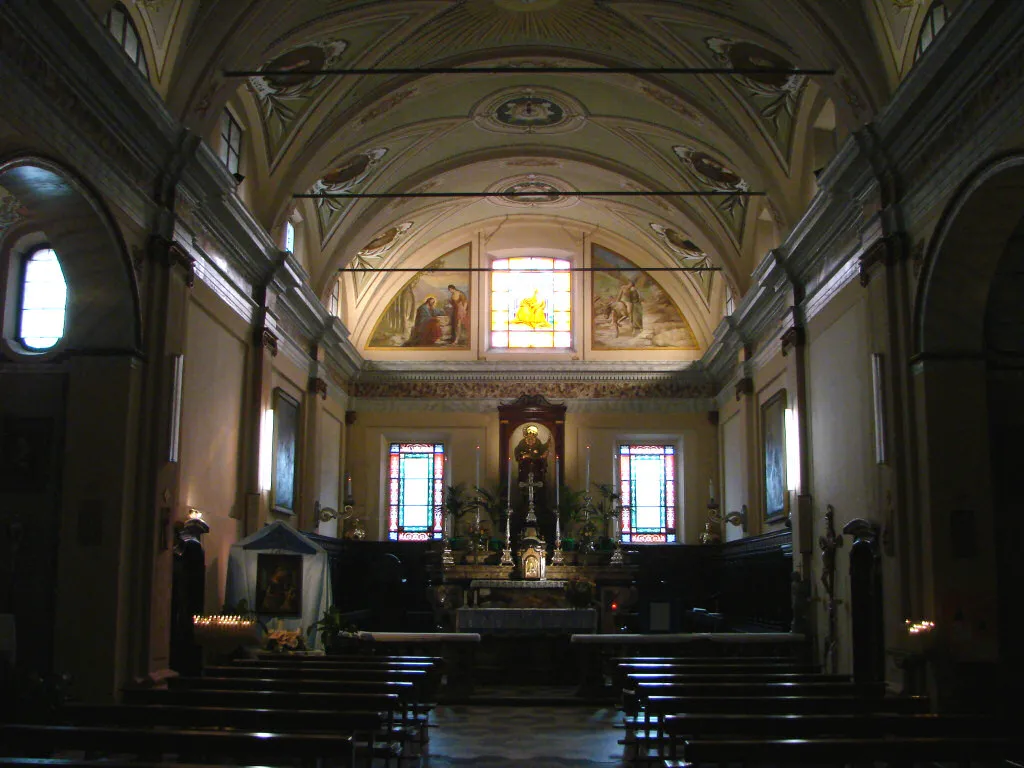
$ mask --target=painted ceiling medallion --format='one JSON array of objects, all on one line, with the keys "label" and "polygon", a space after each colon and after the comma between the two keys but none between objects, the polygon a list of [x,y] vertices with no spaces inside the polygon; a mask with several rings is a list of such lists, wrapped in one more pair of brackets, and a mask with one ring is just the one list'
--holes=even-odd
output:
[{"label": "painted ceiling medallion", "polygon": [[[701,248],[684,234],[675,229],[656,223],[650,223],[650,227],[670,253],[674,255],[678,264],[683,267],[708,267],[712,266],[710,258]],[[715,272],[709,271],[683,273],[694,283],[705,304],[709,305]]]},{"label": "painted ceiling medallion", "polygon": [[[730,168],[704,151],[688,145],[674,146],[674,151],[681,160],[688,175],[697,185],[716,192],[733,193],[745,192],[749,190],[749,184]],[[739,194],[727,194],[723,196],[707,197],[707,201],[724,220],[737,238],[741,238],[744,226],[748,200],[747,196]]]},{"label": "painted ceiling medallion", "polygon": [[358,252],[358,256],[365,258],[372,258],[382,256],[392,249],[394,246],[413,225],[413,222],[404,222],[388,229],[380,233],[370,241]]},{"label": "painted ceiling medallion", "polygon": [[715,191],[728,192],[748,191],[749,186],[742,178],[722,163],[713,158],[707,153],[690,146],[683,145],[672,147],[676,154],[697,177]]},{"label": "painted ceiling medallion", "polygon": [[655,223],[651,223],[650,227],[667,246],[669,250],[685,259],[693,259],[702,260],[708,258],[706,253],[695,243],[677,230]]},{"label": "painted ceiling medallion", "polygon": [[[807,77],[799,74],[766,72],[736,75],[734,81],[751,102],[763,121],[771,130],[776,140],[786,147],[791,137],[794,119],[800,96],[807,81]],[[715,37],[709,37],[704,41],[719,65],[740,68],[788,69],[796,67],[792,61],[755,43]]]},{"label": "painted ceiling medallion", "polygon": [[[310,194],[356,192],[362,189],[388,150],[382,147],[350,156],[338,165],[332,168],[309,189]],[[347,209],[351,207],[353,200],[345,198],[317,198],[315,202],[320,228],[321,242],[326,242],[335,229]]]},{"label": "painted ceiling medallion", "polygon": [[337,66],[348,44],[342,40],[329,40],[304,44],[279,54],[263,65],[260,70],[285,72],[283,74],[261,75],[248,78],[247,84],[256,99],[262,123],[267,135],[269,152],[274,163],[279,160],[287,144],[292,128],[313,104],[319,87],[325,83],[325,76],[316,74],[316,70]]},{"label": "painted ceiling medallion", "polygon": [[494,94],[476,106],[472,117],[480,127],[491,132],[543,134],[567,132],[581,127],[586,120],[583,106],[567,95],[548,89],[517,89]]},{"label": "painted ceiling medallion", "polygon": [[503,124],[515,127],[548,127],[557,125],[565,119],[565,112],[558,104],[550,100],[529,96],[521,96],[509,100],[499,106],[495,113],[494,118]]},{"label": "painted ceiling medallion", "polygon": [[314,71],[334,67],[347,47],[347,42],[339,40],[307,44],[294,48],[277,56],[262,66],[260,70],[273,71],[285,71],[289,74],[278,74],[254,76],[249,79],[250,85],[259,97],[266,98],[273,96],[296,97],[316,87],[325,78]]},{"label": "painted ceiling medallion", "polygon": [[[348,266],[359,269],[373,269],[381,266],[387,256],[401,240],[405,238],[413,226],[413,222],[407,221],[388,228],[369,241],[353,258]],[[362,299],[364,293],[376,275],[374,272],[354,272],[352,276],[358,301]]]},{"label": "painted ceiling medallion", "polygon": [[502,197],[490,198],[492,202],[503,205],[534,207],[538,205],[564,207],[574,204],[578,199],[573,193],[574,189],[564,181],[548,176],[539,176],[535,174],[503,180],[497,183],[489,190],[501,193]]}]

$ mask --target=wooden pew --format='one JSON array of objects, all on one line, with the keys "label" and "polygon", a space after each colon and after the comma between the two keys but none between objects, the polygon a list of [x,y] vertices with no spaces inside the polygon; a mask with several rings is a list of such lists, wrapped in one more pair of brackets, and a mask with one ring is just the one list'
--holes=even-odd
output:
[{"label": "wooden pew", "polygon": [[[215,690],[178,688],[168,689],[125,690],[124,695],[126,705],[148,705],[155,704],[200,707],[217,707],[239,709],[308,709],[337,712],[344,711],[380,711],[386,714],[386,734],[401,736],[401,749],[421,743],[423,736],[417,723],[409,718],[407,708],[400,695],[393,693],[358,693],[317,691],[313,692],[256,690]],[[382,744],[378,737],[370,746],[388,759],[397,751],[389,744]]]},{"label": "wooden pew", "polygon": [[358,761],[368,763],[371,755],[399,757],[401,752],[390,744],[401,743],[401,733],[396,731],[391,713],[385,711],[240,708],[153,704],[146,705],[94,704],[66,704],[57,714],[58,724],[87,725],[116,725],[146,728],[166,727],[184,729],[209,729],[232,728],[244,731],[268,731],[307,733],[352,733],[355,738]]},{"label": "wooden pew", "polygon": [[[169,690],[189,690],[258,691],[316,693],[394,693],[399,696],[402,707],[402,723],[417,728],[419,744],[425,744],[428,740],[428,717],[433,705],[425,694],[427,680],[425,671],[419,670],[405,675],[413,679],[385,680],[370,680],[295,678],[201,677],[187,677],[169,678],[168,685]],[[311,671],[306,674],[316,674]]]},{"label": "wooden pew", "polygon": [[0,745],[10,756],[43,757],[55,751],[70,750],[118,755],[133,754],[144,758],[155,755],[201,756],[290,763],[297,758],[310,765],[321,759],[328,759],[346,766],[355,765],[354,741],[351,734],[309,733],[286,733],[138,728],[114,726],[86,726],[3,724],[0,728]]},{"label": "wooden pew", "polygon": [[364,681],[413,681],[425,700],[435,697],[442,680],[442,672],[439,667],[414,665],[388,666],[314,667],[305,665],[256,664],[243,666],[207,666],[203,671],[204,677],[223,678],[235,677],[248,678],[302,679]]},{"label": "wooden pew", "polygon": [[659,757],[678,760],[683,742],[688,740],[755,739],[819,738],[944,737],[966,738],[973,737],[998,737],[1007,733],[1009,725],[1005,719],[979,715],[938,715],[929,713],[907,714],[873,712],[868,714],[828,714],[814,713],[803,715],[781,714],[750,715],[746,714],[686,714],[665,716],[661,723],[662,741],[654,745]]},{"label": "wooden pew", "polygon": [[783,664],[714,664],[710,665],[702,664],[697,665],[686,663],[622,661],[608,664],[605,671],[615,688],[621,688],[625,674],[633,673],[690,674],[716,675],[731,674],[735,675],[756,674],[821,674],[820,666],[813,664],[787,663]]},{"label": "wooden pew", "polygon": [[1021,742],[1010,737],[932,738],[916,738],[802,739],[774,740],[687,740],[683,745],[684,760],[668,760],[664,763],[667,768],[694,768],[698,766],[737,763],[743,765],[778,765],[805,764],[842,766],[861,763],[897,765],[904,766],[936,762],[965,764],[1016,759],[1020,758]]},{"label": "wooden pew", "polygon": [[671,716],[724,718],[735,715],[769,715],[786,716],[809,715],[863,715],[879,713],[908,714],[927,713],[929,704],[926,697],[895,697],[852,695],[813,696],[809,695],[785,696],[670,696],[654,695],[644,699],[641,713],[638,702],[633,705],[639,714],[626,717],[624,745],[627,758],[639,758],[647,751],[661,752],[667,738],[663,723]]},{"label": "wooden pew", "polygon": [[676,696],[745,696],[750,697],[773,696],[798,696],[802,695],[821,696],[852,696],[881,697],[885,692],[885,683],[828,682],[693,682],[653,679],[637,675],[628,675],[628,683],[641,699],[653,695]]},{"label": "wooden pew", "polygon": [[[0,766],[9,766],[13,768],[223,768],[222,764],[214,764],[145,762],[137,760],[69,758],[49,758],[5,757],[0,754]],[[254,765],[248,766],[232,764],[232,768],[262,768],[262,766]]]}]

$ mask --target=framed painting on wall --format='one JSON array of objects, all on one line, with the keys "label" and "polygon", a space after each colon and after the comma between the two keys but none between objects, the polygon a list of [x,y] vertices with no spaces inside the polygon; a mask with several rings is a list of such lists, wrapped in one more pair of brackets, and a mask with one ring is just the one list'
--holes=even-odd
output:
[{"label": "framed painting on wall", "polygon": [[274,420],[274,437],[272,499],[272,507],[274,511],[294,515],[297,468],[297,444],[299,424],[299,402],[278,387],[273,394]]},{"label": "framed painting on wall", "polygon": [[765,499],[765,521],[777,521],[786,515],[786,486],[785,423],[786,393],[784,389],[777,392],[761,405],[761,433],[762,437]]},{"label": "framed painting on wall", "polygon": [[256,613],[285,617],[302,615],[302,563],[303,557],[299,555],[260,553],[257,557],[255,607]]}]

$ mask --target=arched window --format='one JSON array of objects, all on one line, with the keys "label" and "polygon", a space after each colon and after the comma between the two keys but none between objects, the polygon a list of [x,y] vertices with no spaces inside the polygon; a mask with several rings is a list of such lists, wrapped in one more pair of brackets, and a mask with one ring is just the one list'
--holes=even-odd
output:
[{"label": "arched window", "polygon": [[124,5],[118,2],[106,17],[106,25],[114,38],[133,62],[147,79],[149,78],[148,66],[138,32]]},{"label": "arched window", "polygon": [[52,347],[64,336],[67,299],[67,285],[56,253],[52,248],[42,247],[31,252],[24,258],[21,281],[18,339],[28,350],[42,351]]},{"label": "arched window", "polygon": [[929,47],[948,20],[948,12],[942,0],[936,0],[929,8],[925,16],[919,35],[915,52],[915,62],[919,57]]},{"label": "arched window", "polygon": [[521,257],[495,260],[492,264],[491,309],[491,346],[495,348],[516,349],[543,348],[566,349],[572,346],[571,321],[571,276],[570,261],[550,258]]}]

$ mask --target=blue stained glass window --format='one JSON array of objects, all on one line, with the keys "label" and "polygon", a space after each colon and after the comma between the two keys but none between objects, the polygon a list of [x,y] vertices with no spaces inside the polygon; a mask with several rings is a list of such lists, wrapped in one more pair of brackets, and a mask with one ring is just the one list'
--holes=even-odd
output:
[{"label": "blue stained glass window", "polygon": [[443,444],[429,443],[391,443],[389,451],[388,503],[389,507],[389,539],[399,541],[425,541],[442,538],[445,448]]},{"label": "blue stained glass window", "polygon": [[627,543],[676,543],[676,452],[672,445],[621,445],[618,451],[618,468],[620,481],[621,525],[621,540]]}]

